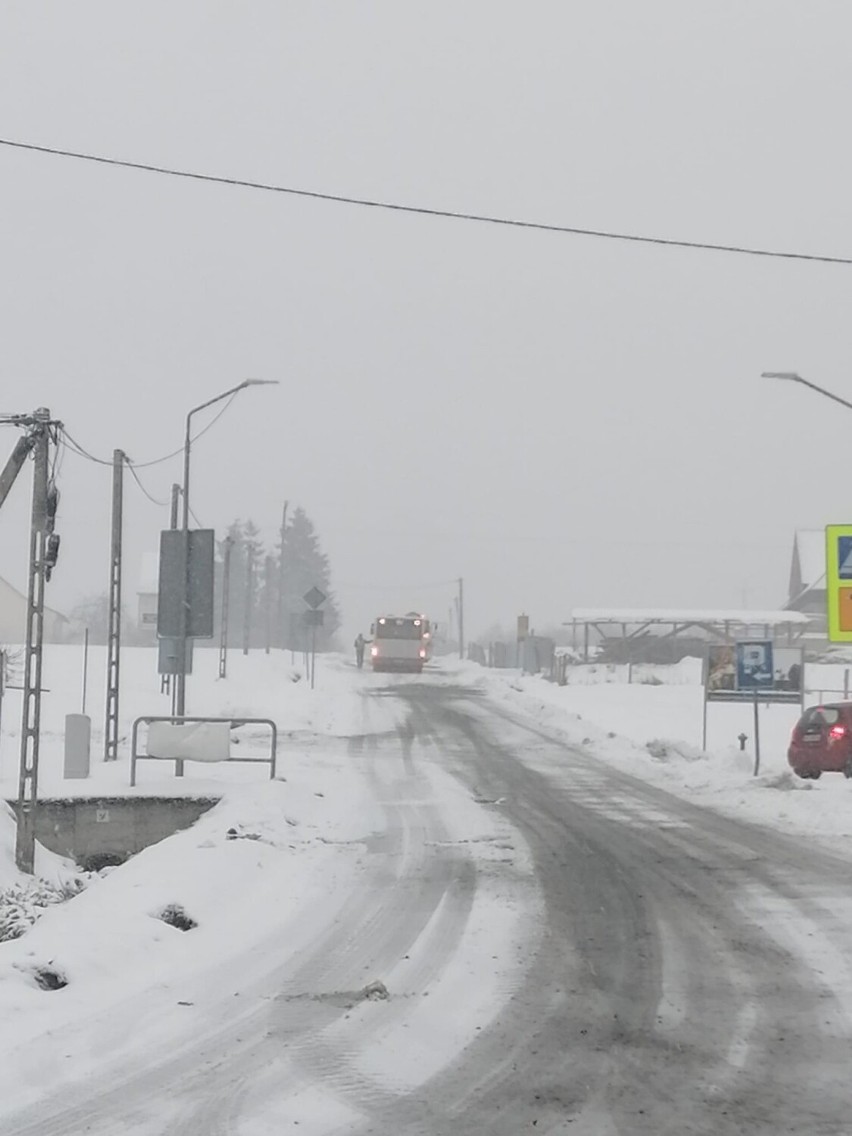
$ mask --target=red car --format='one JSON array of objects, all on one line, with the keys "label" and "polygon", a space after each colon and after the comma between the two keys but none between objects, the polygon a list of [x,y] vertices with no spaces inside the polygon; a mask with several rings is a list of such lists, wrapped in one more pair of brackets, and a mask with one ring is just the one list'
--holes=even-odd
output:
[{"label": "red car", "polygon": [[796,774],[803,778],[819,778],[824,771],[842,772],[847,778],[852,777],[852,702],[840,702],[811,707],[806,710],[794,728],[788,751],[788,763]]}]

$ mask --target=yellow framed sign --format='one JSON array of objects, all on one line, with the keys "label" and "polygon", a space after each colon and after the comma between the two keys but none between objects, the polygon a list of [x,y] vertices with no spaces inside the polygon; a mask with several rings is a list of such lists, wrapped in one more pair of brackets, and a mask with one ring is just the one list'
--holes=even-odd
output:
[{"label": "yellow framed sign", "polygon": [[852,524],[842,525],[830,525],[826,527],[826,581],[828,637],[830,642],[852,642]]}]

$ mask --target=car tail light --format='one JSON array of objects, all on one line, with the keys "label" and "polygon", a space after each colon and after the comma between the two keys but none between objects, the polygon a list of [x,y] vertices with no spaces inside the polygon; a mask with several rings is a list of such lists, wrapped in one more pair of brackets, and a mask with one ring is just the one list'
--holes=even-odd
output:
[{"label": "car tail light", "polygon": [[426,658],[426,650],[424,649],[420,649],[419,654],[420,658]]},{"label": "car tail light", "polygon": [[846,736],[847,732],[846,727],[841,724],[837,724],[832,726],[829,732],[829,736],[832,738],[840,738]]},{"label": "car tail light", "polygon": [[379,651],[378,647],[374,646],[371,649],[371,657],[376,658],[374,657],[378,657]]}]

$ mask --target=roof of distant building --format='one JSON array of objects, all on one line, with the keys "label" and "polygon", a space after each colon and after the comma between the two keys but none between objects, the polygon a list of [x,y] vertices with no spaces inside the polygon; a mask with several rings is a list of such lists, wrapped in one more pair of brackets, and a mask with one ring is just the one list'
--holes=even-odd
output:
[{"label": "roof of distant building", "polygon": [[826,539],[824,530],[799,530],[795,532],[794,555],[798,554],[802,590],[825,586],[826,562]]},{"label": "roof of distant building", "polygon": [[727,624],[745,627],[803,624],[810,622],[806,614],[795,611],[783,610],[701,609],[629,609],[589,608],[572,610],[571,619],[577,622],[608,624]]}]

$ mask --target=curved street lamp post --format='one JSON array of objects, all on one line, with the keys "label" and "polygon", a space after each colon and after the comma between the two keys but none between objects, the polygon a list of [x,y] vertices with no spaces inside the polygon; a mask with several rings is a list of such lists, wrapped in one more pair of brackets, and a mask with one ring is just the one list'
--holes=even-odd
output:
[{"label": "curved street lamp post", "polygon": [[264,385],[278,385],[278,381],[251,378],[190,409],[186,416],[184,450],[182,501],[183,561],[182,601],[180,607],[178,646],[178,655],[180,670],[177,676],[176,707],[176,717],[185,717],[186,678],[190,593],[189,526],[190,507],[189,502],[191,435],[191,421],[195,414],[249,387]]}]

